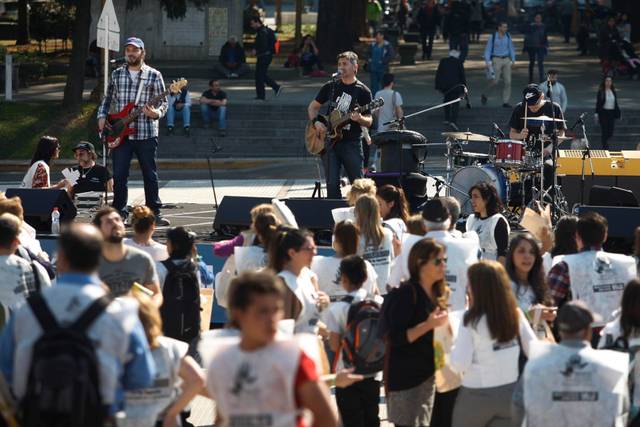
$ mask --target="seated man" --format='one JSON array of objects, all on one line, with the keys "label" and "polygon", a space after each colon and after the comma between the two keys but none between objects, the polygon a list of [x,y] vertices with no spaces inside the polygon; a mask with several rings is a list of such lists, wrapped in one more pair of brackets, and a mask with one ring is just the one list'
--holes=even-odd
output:
[{"label": "seated man", "polygon": [[245,74],[250,70],[246,62],[244,47],[237,40],[235,36],[230,36],[227,42],[222,46],[219,57],[219,61],[215,68],[215,71],[229,78],[237,78]]},{"label": "seated man", "polygon": [[168,96],[168,107],[166,115],[167,121],[167,134],[171,135],[173,132],[176,114],[180,114],[182,118],[185,136],[190,136],[191,99],[188,88],[186,85],[180,92],[174,95],[172,94]]},{"label": "seated man", "polygon": [[73,168],[81,174],[73,187],[69,188],[69,192],[72,197],[77,194],[87,192],[96,192],[113,191],[113,179],[111,174],[107,168],[96,163],[97,155],[93,144],[85,141],[80,141],[73,149],[75,159],[78,161],[78,166]]},{"label": "seated man", "polygon": [[223,137],[226,136],[226,116],[227,96],[225,92],[221,90],[219,81],[214,79],[209,82],[209,89],[202,94],[200,100],[200,104],[204,127],[207,128],[209,127],[213,118],[216,117],[218,121],[219,131],[219,135]]}]

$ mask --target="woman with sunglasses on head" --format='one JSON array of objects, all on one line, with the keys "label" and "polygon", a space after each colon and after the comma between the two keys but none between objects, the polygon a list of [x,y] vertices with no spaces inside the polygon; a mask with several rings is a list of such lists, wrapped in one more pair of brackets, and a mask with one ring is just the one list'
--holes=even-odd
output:
[{"label": "woman with sunglasses on head", "polygon": [[473,185],[469,191],[469,196],[474,213],[467,218],[466,231],[474,231],[478,234],[482,251],[482,258],[490,260],[496,260],[504,265],[509,240],[510,228],[507,220],[501,213],[503,206],[496,189],[492,184],[483,181]]},{"label": "woman with sunglasses on head", "polygon": [[511,425],[511,399],[519,374],[520,346],[528,356],[530,343],[536,336],[518,305],[511,288],[511,282],[507,273],[502,265],[494,261],[480,261],[469,268],[468,272],[469,284],[468,288],[469,306],[465,313],[452,349],[450,361],[451,367],[462,375],[462,386],[458,394],[453,414],[453,427],[465,427],[497,425]]},{"label": "woman with sunglasses on head", "polygon": [[412,247],[409,256],[410,279],[389,294],[384,303],[383,308],[388,326],[386,335],[388,360],[385,372],[385,379],[388,389],[387,396],[388,420],[396,426],[430,426],[435,394],[435,374],[434,329],[448,323],[447,303],[449,291],[445,281],[446,259],[445,248],[434,240],[427,238],[419,241]]},{"label": "woman with sunglasses on head", "polygon": [[312,234],[308,231],[285,227],[282,227],[270,244],[268,265],[284,282],[288,290],[285,299],[285,319],[295,319],[295,333],[305,332],[316,333],[321,310],[327,307],[330,301],[328,295],[318,289],[316,277],[309,267],[317,250]]}]

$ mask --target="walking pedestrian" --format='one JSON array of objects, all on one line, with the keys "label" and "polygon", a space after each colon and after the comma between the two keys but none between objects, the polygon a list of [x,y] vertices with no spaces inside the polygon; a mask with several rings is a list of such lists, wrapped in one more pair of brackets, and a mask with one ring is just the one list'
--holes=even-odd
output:
[{"label": "walking pedestrian", "polygon": [[534,22],[529,24],[525,29],[524,47],[523,51],[528,53],[529,57],[529,83],[534,83],[533,74],[536,61],[538,65],[539,81],[543,80],[545,75],[544,70],[544,59],[548,51],[548,41],[546,28],[543,22],[543,18],[541,13],[537,13],[534,17]]},{"label": "walking pedestrian", "polygon": [[618,103],[617,93],[611,76],[606,76],[601,83],[596,98],[596,113],[601,129],[601,144],[604,151],[609,149],[608,140],[613,136],[614,130],[615,120],[620,119],[621,115],[620,109]]},{"label": "walking pedestrian", "polygon": [[445,39],[449,38],[449,49],[452,50],[454,49],[460,51],[460,60],[464,62],[468,54],[468,50],[470,27],[470,19],[471,11],[468,3],[458,0],[452,0],[450,3],[450,11],[445,17],[442,32]]},{"label": "walking pedestrian", "polygon": [[383,87],[382,82],[384,74],[389,72],[389,65],[395,54],[394,50],[389,41],[385,40],[384,35],[382,31],[376,31],[375,36],[375,41],[371,44],[368,63],[368,67],[370,74],[371,81],[370,88],[372,94],[376,94]]},{"label": "walking pedestrian", "polygon": [[[489,80],[489,92],[498,84],[501,78],[503,82],[502,97],[503,107],[507,108],[511,108],[510,103],[512,68],[515,64],[516,57],[514,45],[508,30],[508,24],[505,22],[500,22],[496,30],[488,40],[484,52],[484,58]],[[481,101],[482,105],[486,105],[488,99],[484,92],[481,96]]]},{"label": "walking pedestrian", "polygon": [[265,83],[273,89],[277,98],[280,94],[283,87],[268,76],[268,68],[272,61],[273,57],[276,53],[276,44],[277,40],[275,32],[271,29],[265,26],[259,17],[252,17],[250,21],[250,27],[256,31],[256,35],[254,53],[257,59],[255,76],[256,100],[265,101]]},{"label": "walking pedestrian", "polygon": [[[460,58],[460,52],[452,49],[449,52],[449,57],[441,59],[436,73],[435,84],[435,88],[443,94],[444,102],[452,101],[464,94],[466,82],[464,66],[463,62]],[[459,110],[459,102],[454,103],[444,107],[444,111],[445,119],[444,124],[451,127],[454,131],[458,130],[457,122]]]},{"label": "walking pedestrian", "polygon": [[436,33],[437,28],[440,23],[441,17],[438,6],[435,4],[435,0],[426,0],[418,11],[417,18],[417,22],[419,27],[422,49],[422,60],[430,60],[432,55],[433,40]]}]

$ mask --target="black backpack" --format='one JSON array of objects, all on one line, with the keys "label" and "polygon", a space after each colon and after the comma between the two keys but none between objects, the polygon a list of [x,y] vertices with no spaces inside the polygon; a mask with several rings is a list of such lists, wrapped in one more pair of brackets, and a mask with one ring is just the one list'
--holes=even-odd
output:
[{"label": "black backpack", "polygon": [[87,329],[106,308],[113,299],[106,295],[94,301],[71,325],[64,327],[59,325],[40,293],[35,293],[28,297],[27,301],[43,332],[42,336],[34,343],[26,393],[20,404],[23,427],[101,427],[107,415],[100,393],[98,367],[98,361],[93,343],[86,333]]},{"label": "black backpack", "polygon": [[265,27],[266,29],[268,44],[268,46],[272,54],[275,55],[279,53],[278,51],[279,51],[277,44],[277,35],[274,30],[268,27]]},{"label": "black backpack", "polygon": [[385,357],[385,345],[384,340],[380,338],[378,330],[380,323],[381,306],[376,302],[368,299],[352,304],[353,296],[347,295],[340,301],[350,304],[347,319],[347,330],[341,342],[342,359],[346,367],[354,367],[356,373],[365,375],[375,373],[383,370]]},{"label": "black backpack", "polygon": [[187,262],[177,265],[170,260],[161,261],[168,271],[163,287],[163,303],[160,310],[163,326],[163,332],[165,336],[188,342],[199,335],[200,327],[200,292],[196,269],[193,263]]}]

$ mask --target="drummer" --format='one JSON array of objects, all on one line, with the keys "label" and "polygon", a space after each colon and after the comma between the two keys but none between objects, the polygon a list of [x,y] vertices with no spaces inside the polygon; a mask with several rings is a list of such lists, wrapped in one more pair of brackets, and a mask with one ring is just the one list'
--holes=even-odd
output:
[{"label": "drummer", "polygon": [[[548,118],[556,118],[555,125],[559,136],[564,136],[566,125],[562,111],[559,105],[554,102],[553,104],[547,100],[542,92],[535,83],[526,86],[523,92],[523,101],[517,104],[514,108],[509,122],[510,130],[509,135],[510,139],[527,142],[528,150],[532,149],[539,153],[538,137],[543,133],[548,136],[552,136],[554,129],[554,123],[550,120],[536,120],[537,117],[544,116]],[[545,188],[550,186],[553,178],[552,171],[553,171],[550,160],[552,151],[551,140],[544,141],[544,157],[545,161],[544,170]],[[525,101],[527,106],[526,114],[524,107]]]}]

